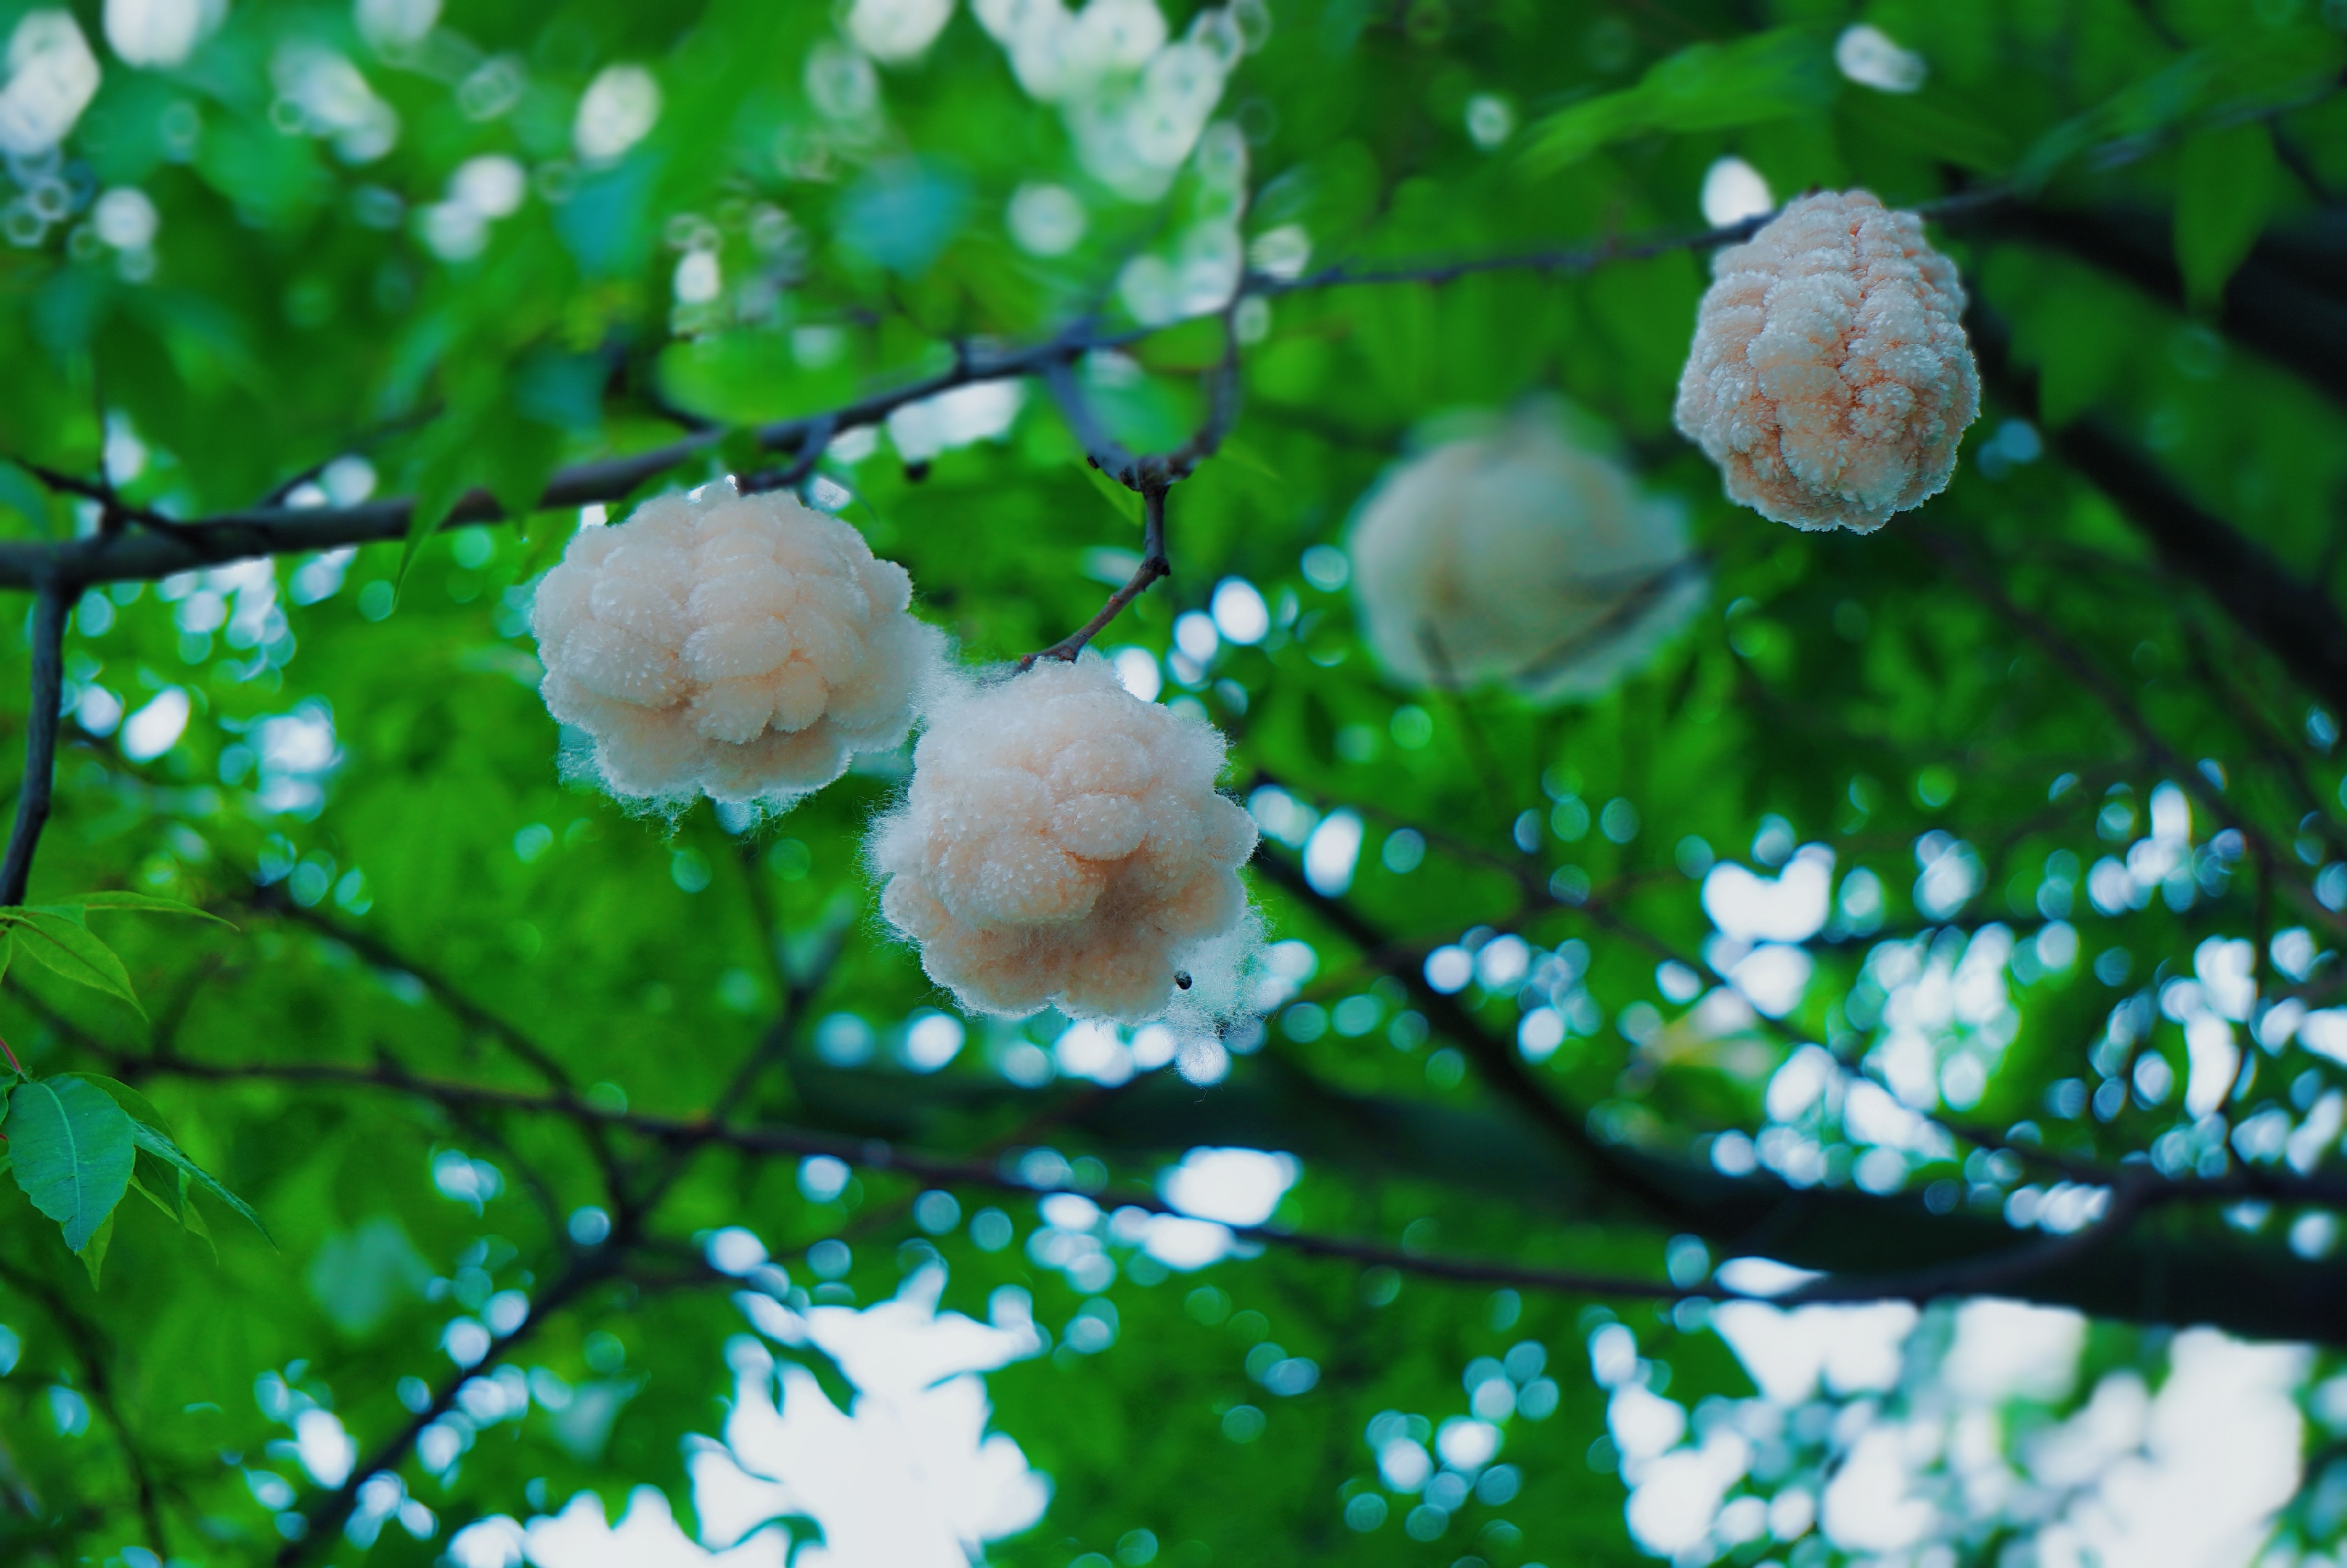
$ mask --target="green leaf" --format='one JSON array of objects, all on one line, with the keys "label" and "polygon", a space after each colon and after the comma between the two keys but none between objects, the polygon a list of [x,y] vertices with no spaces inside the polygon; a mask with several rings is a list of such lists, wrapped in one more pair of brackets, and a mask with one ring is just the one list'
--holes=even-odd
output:
[{"label": "green leaf", "polygon": [[179,1194],[181,1223],[187,1231],[203,1242],[216,1263],[218,1259],[217,1245],[208,1225],[188,1191],[190,1181],[184,1171],[179,1173]]},{"label": "green leaf", "polygon": [[2034,193],[2089,149],[2127,138],[2148,138],[2175,127],[2197,124],[2237,124],[2247,118],[2310,99],[2326,92],[2347,58],[2347,41],[2332,28],[2311,23],[2293,26],[2228,28],[2222,41],[2184,55],[2166,67],[2120,89],[2101,103],[2044,133],[2024,156],[2012,179],[2023,194]]},{"label": "green leaf", "polygon": [[1651,131],[1677,133],[1730,128],[1766,122],[1823,108],[1835,99],[1840,83],[1824,40],[1799,28],[1782,28],[1727,44],[1697,43],[1655,65],[1635,87],[1568,106],[1534,125],[1520,165],[1528,175],[1544,176],[1573,164],[1612,141]]},{"label": "green leaf", "polygon": [[[141,1152],[134,1163],[129,1190],[143,1197],[175,1224],[184,1224],[179,1201],[179,1180],[177,1173],[171,1172]],[[169,1180],[159,1182],[153,1178],[159,1167]]]},{"label": "green leaf", "polygon": [[97,1087],[117,1102],[134,1121],[141,1121],[169,1132],[169,1122],[142,1093],[131,1086],[107,1076],[87,1071],[77,1071],[55,1076],[77,1079]]},{"label": "green leaf", "polygon": [[2261,122],[2254,122],[2196,133],[2184,144],[2179,163],[2173,239],[2188,304],[2196,311],[2211,312],[2220,303],[2226,284],[2253,247],[2282,188],[2281,171],[2269,128]]},{"label": "green leaf", "polygon": [[102,890],[56,900],[58,906],[134,911],[184,916],[215,922],[235,929],[234,924],[208,911],[177,900],[128,890]]},{"label": "green leaf", "polygon": [[0,919],[14,924],[24,951],[55,971],[77,982],[119,997],[145,1016],[119,957],[78,922],[79,909],[43,906],[0,911]]},{"label": "green leaf", "polygon": [[114,1230],[114,1214],[109,1212],[82,1246],[75,1249],[86,1266],[93,1290],[100,1288],[102,1267],[109,1248]]},{"label": "green leaf", "polygon": [[1080,466],[1093,486],[1130,525],[1139,528],[1143,520],[1143,502],[1139,494],[1118,483],[1088,461],[1080,459]]},{"label": "green leaf", "polygon": [[132,1173],[136,1145],[131,1117],[107,1092],[79,1078],[66,1076],[20,1084],[10,1093],[5,1129],[9,1139],[16,1183],[40,1212],[61,1225],[69,1249],[79,1253],[126,1194]]},{"label": "green leaf", "polygon": [[251,1206],[197,1164],[161,1131],[145,1122],[131,1122],[131,1135],[138,1149],[151,1153],[184,1174],[193,1184],[222,1202],[254,1227],[273,1248],[275,1245],[264,1223]]}]

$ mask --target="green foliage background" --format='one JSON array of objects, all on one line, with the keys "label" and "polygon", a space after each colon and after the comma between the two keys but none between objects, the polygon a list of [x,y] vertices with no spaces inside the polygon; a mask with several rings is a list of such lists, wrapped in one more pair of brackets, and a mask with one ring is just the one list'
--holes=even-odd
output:
[{"label": "green foliage background", "polygon": [[[634,817],[556,774],[556,731],[536,694],[527,586],[578,525],[528,510],[559,465],[643,449],[713,421],[726,436],[643,488],[700,483],[756,457],[745,427],[829,409],[953,362],[953,343],[1033,342],[1111,296],[1118,267],[1180,223],[1190,190],[1124,205],[1085,183],[1060,120],[964,11],[918,67],[881,72],[884,111],[858,128],[826,122],[802,74],[830,8],[718,1],[705,7],[477,1],[385,62],[345,10],[240,3],[184,67],[106,77],[64,152],[77,197],[137,186],[161,217],[150,279],[69,220],[0,253],[0,530],[26,548],[87,528],[110,418],[149,449],[137,505],[190,518],[252,505],[292,476],[363,450],[386,492],[425,497],[427,523],[477,485],[528,515],[369,546],[334,592],[295,604],[291,559],[267,638],[191,625],[188,581],[94,587],[66,642],[70,695],[184,691],[193,714],[168,752],[138,762],[69,720],[34,900],[132,887],[192,903],[237,928],[100,917],[150,1020],[19,963],[0,1018],[26,1069],[135,1083],[184,1148],[265,1217],[276,1246],[214,1208],[216,1255],[144,1204],[123,1208],[101,1290],[28,1205],[0,1228],[0,1309],[22,1356],[0,1385],[0,1542],[11,1562],[264,1562],[283,1543],[242,1472],[292,1473],[254,1380],[270,1373],[330,1408],[370,1454],[408,1419],[395,1389],[452,1376],[442,1327],[496,1287],[543,1293],[578,1256],[567,1217],[583,1204],[621,1215],[610,1271],[550,1308],[518,1355],[623,1399],[607,1435],[543,1412],[481,1432],[446,1487],[405,1461],[439,1532],[312,1542],[316,1561],[429,1562],[476,1517],[651,1481],[683,1504],[681,1439],[715,1430],[741,1325],[696,1239],[746,1225],[803,1285],[804,1248],[835,1235],[854,1247],[846,1286],[866,1303],[921,1256],[908,1204],[921,1186],[876,1169],[810,1203],[792,1163],[613,1130],[598,1153],[580,1104],[606,1114],[731,1117],[982,1159],[1051,1145],[1108,1183],[1141,1184],[1195,1144],[1295,1151],[1306,1172],[1277,1223],[1413,1250],[1661,1278],[1665,1243],[1695,1233],[1716,1256],[1790,1204],[1792,1261],[1864,1274],[2003,1245],[1977,1193],[1946,1215],[1918,1196],[1956,1165],[1915,1170],[1903,1195],[1796,1204],[1766,1173],[1738,1186],[1711,1169],[1707,1135],[1762,1122],[1767,1077],[1799,1037],[1864,1053],[1846,1002],[1869,945],[1846,922],[1784,1032],[1645,1050],[1614,1026],[1707,932],[1686,841],[1750,859],[1764,813],[1888,888],[1885,937],[1925,927],[1910,895],[1919,834],[1978,852],[1982,888],[1949,928],[2004,921],[2024,938],[2066,911],[2082,957],[2019,988],[2020,1032],[1969,1117],[2111,1169],[2178,1122],[2173,1102],[2058,1119],[2048,1086],[2129,1071],[2087,1064],[2111,1009],[2212,937],[2338,938],[2320,871],[2342,845],[2334,692],[2309,691],[2064,455],[2065,430],[2120,440],[2178,502],[2258,543],[2327,603],[2337,589],[2347,434],[2335,380],[2294,365],[2250,293],[2295,287],[2300,348],[2343,340],[2337,7],[2286,0],[1296,0],[1228,83],[1220,111],[1248,133],[1250,236],[1300,224],[1316,261],[1405,265],[1694,233],[1707,167],[1736,153],[1780,193],[1864,184],[1894,206],[1984,187],[2004,193],[1939,231],[1996,338],[1986,411],[1949,492],[1872,538],[1798,535],[1732,507],[1668,422],[1704,256],[1686,247],[1583,271],[1497,271],[1437,284],[1300,290],[1244,352],[1245,411],[1221,456],[1174,491],[1172,579],[1102,639],[1159,651],[1214,584],[1243,576],[1275,607],[1260,647],[1225,648],[1195,698],[1233,737],[1235,786],[1276,783],[1369,825],[1343,910],[1306,896],[1276,843],[1253,884],[1276,935],[1319,949],[1306,999],[1379,999],[1365,1037],[1276,1028],[1223,1085],[1017,1088],[999,1064],[1058,1027],[984,1022],[946,1071],[918,1075],[892,1051],[919,1009],[947,1005],[884,935],[858,839],[901,770],[861,769],[775,823],[729,833],[704,804],[671,825]],[[1621,1482],[1593,1465],[1592,1297],[1491,1291],[1275,1247],[1161,1284],[1128,1267],[1098,1357],[1062,1350],[989,1379],[997,1424],[1054,1479],[1046,1522],[990,1554],[1054,1567],[1145,1527],[1183,1563],[1628,1561]],[[1647,480],[1685,502],[1716,585],[1712,608],[1651,667],[1601,702],[1536,712],[1500,693],[1399,691],[1378,678],[1341,590],[1299,565],[1430,417],[1542,390],[1612,423]],[[1139,539],[1083,470],[1078,444],[1038,389],[1002,440],[826,467],[876,550],[905,565],[970,662],[1016,656],[1082,622]],[[1376,1412],[1464,1409],[1460,1368],[1529,1338],[1547,1346],[1562,1407],[1509,1428],[1521,1496],[1469,1506],[1441,1542],[1344,1524],[1343,1501],[1370,1484]],[[2164,1340],[2126,1318],[2217,1321],[2250,1332],[2336,1338],[2337,1266],[2292,1255],[2285,1203],[2258,1228],[2213,1203],[2144,1222],[2176,1255],[2239,1270],[2179,1307],[2130,1294],[2126,1274],[2023,1282],[2106,1315],[2096,1355],[2157,1373]],[[1479,1067],[1512,1050],[1517,1002],[1475,989],[1430,1040],[1393,1020],[1428,1007],[1425,952],[1478,927],[1586,948],[1607,1022],[1530,1071],[1568,1135]],[[289,39],[360,60],[404,128],[395,150],[354,168],[282,128],[270,62]],[[2221,820],[2196,803],[2199,876],[2115,917],[2087,901],[2081,870],[2141,833],[2147,798],[2172,779],[2217,801],[2243,836],[2208,849]],[[1146,375],[1100,405],[1136,450],[1178,446],[1202,414],[1203,325],[1142,337]],[[422,243],[415,218],[467,158],[502,153],[538,172],[477,259],[448,262]],[[623,159],[579,169],[569,149],[578,96],[615,60],[649,65],[663,118]],[[939,1236],[948,1306],[980,1315],[988,1291],[1019,1283],[1056,1335],[1082,1297],[1018,1248]],[[1665,1306],[1615,1300],[1678,1399],[1751,1390],[1717,1340]],[[258,726],[332,715],[335,758],[315,809],[272,811]],[[1050,261],[1010,240],[1003,213],[1021,182],[1084,190],[1093,221]],[[2337,1067],[2297,1046],[2260,1056],[2233,1120],[2303,1113]],[[1911,95],[1878,92],[1831,67],[1843,26],[1866,20],[1929,60]],[[875,261],[868,206],[914,179],[948,222],[932,256]],[[765,304],[675,307],[671,280],[692,235]],[[407,1081],[569,1093],[516,1040],[555,1061],[580,1099],[567,1112],[447,1103]],[[1266,1396],[1241,1364],[1255,1337],[1323,1368],[1312,1392]],[[827,1067],[816,1020],[852,1012],[878,1032],[869,1066]],[[449,1150],[497,1166],[502,1190],[477,1211],[431,1180]],[[504,112],[458,108],[484,62],[524,83]],[[1480,93],[1512,104],[1518,128],[1493,150],[1466,134]],[[964,1214],[997,1204],[1030,1234],[1031,1200],[960,1193]],[[1245,1445],[1225,1434],[1235,1404],[1261,1406],[1268,1429]],[[1389,868],[1389,835],[1425,830],[1422,865]],[[1586,826],[1618,798],[1637,826],[1623,843]],[[2164,1020],[2143,1047],[2185,1069],[2181,1032]],[[774,1064],[728,1098],[740,1064],[770,1041]]]}]

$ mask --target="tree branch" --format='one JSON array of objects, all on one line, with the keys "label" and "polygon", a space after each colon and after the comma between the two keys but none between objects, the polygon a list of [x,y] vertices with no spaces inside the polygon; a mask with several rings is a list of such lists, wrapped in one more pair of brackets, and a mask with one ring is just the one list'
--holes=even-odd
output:
[{"label": "tree branch", "polygon": [[333,1538],[354,1511],[361,1488],[375,1473],[396,1470],[425,1429],[452,1408],[464,1384],[505,1358],[533,1335],[552,1314],[587,1288],[617,1274],[617,1246],[573,1255],[569,1266],[530,1307],[528,1317],[508,1334],[493,1340],[482,1360],[446,1379],[429,1404],[355,1467],[342,1485],[313,1504],[303,1514],[307,1527],[299,1538],[287,1542],[274,1558],[277,1568],[294,1568],[315,1552],[333,1549]]},{"label": "tree branch", "polygon": [[[2334,400],[2347,403],[2347,303],[2338,288],[2347,273],[2347,257],[2334,246],[2321,246],[2318,253],[2301,257],[2285,238],[2264,237],[2229,281],[2215,323],[2226,335],[2292,371]],[[2188,309],[2168,216],[2147,211],[2092,212],[2014,203],[1973,226],[1983,238],[2004,239],[2060,250],[2120,277],[2177,311]]]},{"label": "tree branch", "polygon": [[[2060,457],[2113,501],[2123,518],[2149,542],[2177,575],[2204,590],[2335,712],[2347,712],[2347,621],[2323,589],[2297,577],[2268,548],[2198,506],[2166,477],[2157,464],[2087,415],[2047,433],[2048,443]],[[1983,374],[2007,401],[2034,413],[2039,406],[2038,376],[2012,360],[2010,330],[1997,317],[1974,309],[1973,340]]]},{"label": "tree branch", "polygon": [[137,1496],[138,1512],[151,1548],[159,1556],[169,1559],[171,1553],[162,1520],[159,1494],[150,1468],[115,1397],[109,1371],[108,1348],[99,1330],[78,1314],[47,1282],[5,1264],[0,1264],[0,1276],[19,1292],[37,1300],[71,1346],[91,1399],[116,1433]]},{"label": "tree branch", "polygon": [[1101,610],[1081,627],[1046,649],[1026,654],[1018,662],[1022,672],[1044,658],[1072,663],[1087,645],[1129,605],[1157,580],[1171,575],[1171,563],[1166,554],[1164,510],[1167,495],[1163,479],[1144,479],[1142,485],[1144,518],[1143,560],[1126,582],[1110,596]]},{"label": "tree branch", "polygon": [[[251,557],[322,550],[405,538],[414,504],[411,498],[393,498],[343,507],[266,506],[179,521],[152,517],[152,531],[47,543],[0,542],[0,588],[27,588],[53,579],[73,589],[97,582],[151,579]],[[944,372],[873,393],[834,410],[757,427],[749,434],[758,449],[804,457],[834,434],[879,423],[899,407],[977,382],[1040,375],[1065,408],[1074,364],[1091,352],[1127,346],[1196,317],[1155,325],[1102,331],[1087,320],[1047,340],[1006,353],[962,349]],[[1513,271],[1556,276],[1585,272],[1613,261],[1648,259],[1677,251],[1698,251],[1746,239],[1767,220],[1765,216],[1724,228],[1585,248],[1459,261],[1374,267],[1334,266],[1291,280],[1249,273],[1234,297],[1214,310],[1227,318],[1245,297],[1281,297],[1313,290],[1414,282],[1439,284],[1476,273]],[[553,509],[618,501],[666,471],[712,454],[723,433],[707,429],[642,452],[576,465],[554,475],[532,509]],[[1168,458],[1183,473],[1214,450],[1236,408],[1235,352],[1229,349],[1210,392],[1210,420],[1190,445]],[[1105,470],[1138,489],[1140,460],[1090,421],[1079,436]],[[487,491],[476,489],[459,499],[442,526],[452,528],[505,518],[507,513]],[[1936,218],[2006,200],[2002,190],[1980,190],[1922,205],[1917,211]],[[89,483],[44,473],[56,487],[87,493]]]},{"label": "tree branch", "polygon": [[27,720],[26,764],[14,825],[4,861],[0,861],[0,907],[24,904],[33,862],[50,810],[62,692],[62,637],[74,592],[64,583],[50,578],[40,584],[32,620],[30,706]]}]

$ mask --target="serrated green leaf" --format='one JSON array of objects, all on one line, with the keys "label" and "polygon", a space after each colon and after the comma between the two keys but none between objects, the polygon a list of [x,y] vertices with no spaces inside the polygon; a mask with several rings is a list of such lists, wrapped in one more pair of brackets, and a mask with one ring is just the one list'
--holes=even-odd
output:
[{"label": "serrated green leaf", "polygon": [[2254,246],[2282,188],[2281,169],[2269,129],[2262,122],[2250,123],[2196,133],[2184,145],[2179,161],[2173,240],[2189,304],[2196,311],[2212,311],[2220,303],[2226,284]]},{"label": "serrated green leaf", "polygon": [[145,1122],[131,1122],[131,1135],[138,1149],[150,1153],[186,1175],[190,1181],[231,1207],[274,1246],[274,1243],[264,1223],[251,1206],[197,1164],[161,1131]]},{"label": "serrated green leaf", "polygon": [[125,1194],[132,1173],[136,1147],[132,1119],[109,1094],[82,1079],[67,1076],[19,1083],[9,1095],[5,1130],[9,1141],[16,1183],[40,1212],[61,1225],[69,1249],[79,1253]]},{"label": "serrated green leaf", "polygon": [[1093,486],[1130,525],[1140,527],[1143,519],[1143,502],[1139,494],[1119,484],[1088,461],[1080,461],[1080,466]]},{"label": "serrated green leaf", "polygon": [[133,911],[183,916],[219,923],[235,929],[233,923],[207,910],[173,899],[127,890],[103,890],[56,900],[58,906]]},{"label": "serrated green leaf", "polygon": [[75,982],[119,997],[145,1016],[120,958],[74,917],[79,911],[50,907],[31,907],[0,912],[0,918],[14,923],[21,949],[48,968]]}]

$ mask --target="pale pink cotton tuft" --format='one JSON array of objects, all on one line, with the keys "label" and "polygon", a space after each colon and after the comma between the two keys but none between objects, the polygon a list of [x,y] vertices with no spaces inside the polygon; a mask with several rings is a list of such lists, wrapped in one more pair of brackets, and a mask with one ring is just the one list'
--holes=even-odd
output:
[{"label": "pale pink cotton tuft", "polygon": [[1978,376],[1960,320],[1966,300],[1954,265],[1930,247],[1916,214],[1886,210],[1872,194],[1858,190],[1797,199],[1747,242],[1718,253],[1678,393],[1675,421],[1722,469],[1727,496],[1770,518],[1807,529],[1870,531],[1942,490],[1952,471],[1962,434],[1978,414]]},{"label": "pale pink cotton tuft", "polygon": [[1576,427],[1568,409],[1539,400],[1474,433],[1437,445],[1392,471],[1363,505],[1348,536],[1354,591],[1368,643],[1389,677],[1409,685],[1463,685],[1502,680],[1536,702],[1596,696],[1648,661],[1705,601],[1705,576],[1690,554],[1679,507],[1641,494],[1632,473]]},{"label": "pale pink cotton tuft", "polygon": [[973,1011],[1018,1016],[1053,1004],[1070,1016],[1138,1021],[1165,1014],[1178,1000],[1177,973],[1190,973],[1194,989],[1208,977],[1197,970],[1250,922],[1238,869],[1255,845],[1255,826],[1244,808],[1215,792],[1225,741],[1210,724],[1131,696],[1105,661],[1089,653],[1073,665],[1055,661],[938,703],[918,745],[906,804],[879,824],[871,849],[875,871],[886,880],[881,909],[897,931],[918,945],[925,971]]},{"label": "pale pink cotton tuft", "polygon": [[720,801],[784,805],[839,777],[853,753],[894,750],[908,733],[916,694],[942,660],[943,636],[909,615],[910,580],[901,566],[876,559],[857,530],[782,493],[739,497],[729,480],[689,496],[671,492],[643,504],[623,526],[581,529],[537,589],[532,622],[546,671],[541,691],[554,717],[593,736],[595,772],[615,795],[674,803],[704,793]]}]

